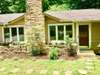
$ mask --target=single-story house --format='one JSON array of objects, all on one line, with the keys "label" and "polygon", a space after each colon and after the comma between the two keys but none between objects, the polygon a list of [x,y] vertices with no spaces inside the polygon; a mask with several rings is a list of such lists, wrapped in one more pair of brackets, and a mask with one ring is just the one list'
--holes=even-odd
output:
[{"label": "single-story house", "polygon": [[[79,9],[81,10],[76,10],[60,11],[44,12],[45,23],[44,28],[45,26],[45,42],[48,44],[54,42],[59,43],[63,43],[65,39],[66,35],[70,35],[68,36],[73,39],[73,41],[77,42],[78,43],[80,47],[89,48],[97,46],[100,42],[100,9]],[[0,14],[0,42],[6,42],[4,41],[11,42],[9,41],[24,42],[25,40],[25,33],[24,35],[25,29],[24,30],[25,22],[25,13],[15,13],[13,14]]]}]

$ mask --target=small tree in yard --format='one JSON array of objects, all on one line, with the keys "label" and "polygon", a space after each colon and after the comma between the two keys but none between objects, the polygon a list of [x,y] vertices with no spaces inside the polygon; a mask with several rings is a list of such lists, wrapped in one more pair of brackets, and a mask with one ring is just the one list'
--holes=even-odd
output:
[{"label": "small tree in yard", "polygon": [[64,41],[66,41],[67,51],[69,56],[76,56],[77,54],[78,45],[74,42],[73,42],[72,38],[71,38],[68,36],[66,36],[66,40]]},{"label": "small tree in yard", "polygon": [[49,53],[49,59],[54,60],[58,59],[58,57],[59,51],[57,47],[52,47]]}]

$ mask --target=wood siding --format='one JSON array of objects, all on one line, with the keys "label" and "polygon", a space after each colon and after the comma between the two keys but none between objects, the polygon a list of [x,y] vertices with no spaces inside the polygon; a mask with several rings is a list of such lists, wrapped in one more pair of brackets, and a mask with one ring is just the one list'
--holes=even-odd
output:
[{"label": "wood siding", "polygon": [[91,39],[92,43],[92,47],[96,47],[100,42],[100,22],[93,22],[92,24],[91,31],[92,41]]}]

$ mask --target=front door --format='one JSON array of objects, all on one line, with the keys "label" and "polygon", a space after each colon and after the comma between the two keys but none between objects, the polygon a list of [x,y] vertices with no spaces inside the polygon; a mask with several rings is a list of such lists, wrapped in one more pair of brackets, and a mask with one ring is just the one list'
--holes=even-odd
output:
[{"label": "front door", "polygon": [[78,32],[79,30],[79,43],[80,47],[85,47],[83,48],[89,47],[89,25],[79,25]]}]

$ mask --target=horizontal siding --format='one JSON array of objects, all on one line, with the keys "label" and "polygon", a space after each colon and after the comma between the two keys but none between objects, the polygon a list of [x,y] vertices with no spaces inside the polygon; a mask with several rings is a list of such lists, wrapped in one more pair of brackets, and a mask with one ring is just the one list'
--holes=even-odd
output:
[{"label": "horizontal siding", "polygon": [[96,47],[100,42],[100,22],[96,22],[92,23],[91,31],[92,37],[92,47]]}]

